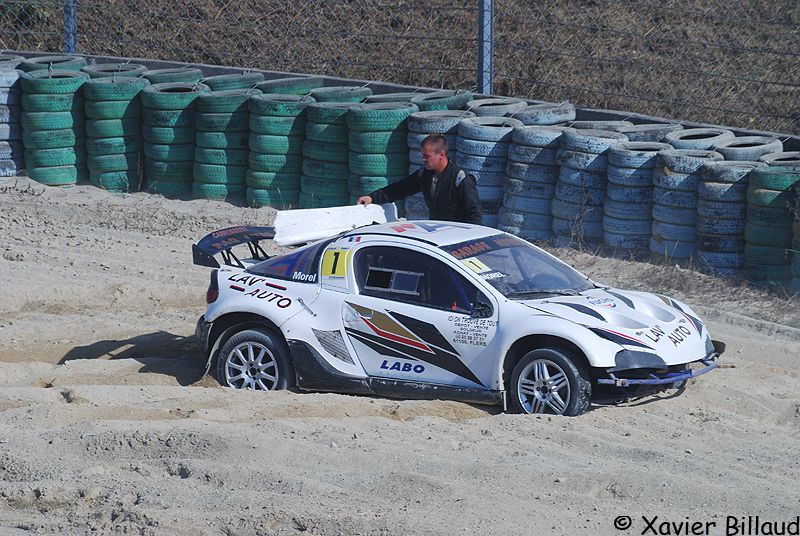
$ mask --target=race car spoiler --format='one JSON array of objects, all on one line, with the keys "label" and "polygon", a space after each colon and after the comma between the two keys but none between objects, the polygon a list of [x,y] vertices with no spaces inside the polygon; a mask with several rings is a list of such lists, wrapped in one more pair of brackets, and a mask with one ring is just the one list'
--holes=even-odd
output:
[{"label": "race car spoiler", "polygon": [[648,378],[642,378],[630,379],[617,377],[614,373],[610,373],[608,378],[601,378],[596,381],[600,384],[613,385],[619,387],[627,387],[637,385],[659,385],[680,382],[702,375],[718,367],[717,362],[719,354],[714,352],[699,361],[706,365],[701,369],[696,370],[688,369],[684,371],[676,372],[670,372],[662,374],[655,374],[651,373]]},{"label": "race car spoiler", "polygon": [[275,227],[237,226],[215,231],[205,236],[196,244],[192,245],[193,264],[219,269],[220,265],[214,256],[221,253],[224,265],[246,268],[240,259],[231,251],[233,247],[243,244],[247,244],[252,258],[257,261],[264,260],[270,257],[258,243],[262,240],[274,239],[275,234]]}]

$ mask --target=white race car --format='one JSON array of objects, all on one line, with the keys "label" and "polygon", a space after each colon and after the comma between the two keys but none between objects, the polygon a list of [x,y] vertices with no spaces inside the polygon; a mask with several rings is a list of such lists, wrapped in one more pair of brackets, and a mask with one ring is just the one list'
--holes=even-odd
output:
[{"label": "white race car", "polygon": [[[268,259],[258,242],[275,236],[272,227],[236,227],[211,233],[193,247],[194,263],[214,268],[207,294],[207,312],[198,321],[196,334],[209,365],[215,361],[218,380],[227,387],[269,390],[290,388],[410,398],[441,398],[503,406],[516,412],[578,415],[588,410],[593,386],[673,385],[713,369],[724,344],[712,341],[706,328],[689,306],[667,297],[642,292],[624,291],[599,285],[543,250],[519,238],[483,226],[435,221],[398,222],[364,226]],[[240,244],[248,245],[251,259],[240,260],[231,249]],[[224,267],[213,257],[220,253]]]}]

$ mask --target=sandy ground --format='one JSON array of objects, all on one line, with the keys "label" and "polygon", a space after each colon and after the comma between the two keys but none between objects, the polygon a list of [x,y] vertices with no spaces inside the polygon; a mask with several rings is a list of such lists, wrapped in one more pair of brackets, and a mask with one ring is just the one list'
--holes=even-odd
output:
[{"label": "sandy ground", "polygon": [[[0,533],[227,535],[296,534],[642,534],[649,520],[717,522],[708,534],[725,534],[726,516],[760,516],[761,521],[789,522],[800,514],[800,308],[795,300],[713,279],[684,269],[623,261],[575,252],[561,252],[577,267],[600,282],[668,293],[691,304],[708,322],[713,336],[729,345],[720,370],[691,381],[688,388],[611,404],[598,401],[580,418],[553,418],[500,414],[496,409],[444,401],[404,401],[330,394],[256,393],[223,389],[204,373],[192,340],[195,320],[203,312],[208,269],[191,265],[190,244],[211,230],[235,224],[269,224],[275,213],[204,201],[169,201],[144,194],[114,195],[86,186],[50,190],[21,178],[0,181]],[[620,515],[632,516],[633,527],[619,533],[612,524]]]}]

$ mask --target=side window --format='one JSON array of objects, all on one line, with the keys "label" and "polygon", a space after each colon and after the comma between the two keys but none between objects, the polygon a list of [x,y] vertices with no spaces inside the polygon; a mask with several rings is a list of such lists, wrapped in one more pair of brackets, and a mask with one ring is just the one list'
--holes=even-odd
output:
[{"label": "side window", "polygon": [[480,292],[476,287],[444,263],[424,253],[402,248],[382,246],[361,248],[356,254],[354,260],[355,275],[360,294],[440,309],[465,313],[471,313],[478,299]]}]

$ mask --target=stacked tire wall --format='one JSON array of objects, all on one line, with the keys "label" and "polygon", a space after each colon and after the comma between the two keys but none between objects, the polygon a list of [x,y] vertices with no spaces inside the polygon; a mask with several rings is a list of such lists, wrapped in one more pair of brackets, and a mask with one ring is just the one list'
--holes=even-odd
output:
[{"label": "stacked tire wall", "polygon": [[5,54],[0,54],[0,177],[16,176],[24,167],[24,151],[22,141],[22,131],[20,123],[21,111],[21,94],[19,77],[20,73],[15,69],[24,58],[20,56]]},{"label": "stacked tire wall", "polygon": [[90,182],[97,187],[117,192],[133,192],[139,190],[142,182],[143,156],[141,91],[150,84],[146,79],[130,77],[91,78],[84,84],[85,107],[87,118],[87,156]]},{"label": "stacked tire wall", "polygon": [[36,70],[22,74],[21,81],[23,111],[21,117],[27,171],[30,178],[43,184],[61,186],[74,184],[87,178],[83,84],[90,78],[83,72],[61,70]]},{"label": "stacked tire wall", "polygon": [[347,113],[352,104],[335,102],[316,102],[308,105],[306,110],[307,118],[305,139],[302,143],[302,168],[300,202],[301,208],[323,208],[350,204],[349,183],[349,148],[347,120]]},{"label": "stacked tire wall", "polygon": [[249,140],[250,150],[246,178],[247,190],[246,197],[248,205],[254,207],[271,206],[282,210],[299,207],[301,175],[303,159],[302,148],[306,127],[306,108],[309,103],[313,102],[313,98],[291,94],[273,94],[252,95],[248,102],[250,114],[250,133]]}]

